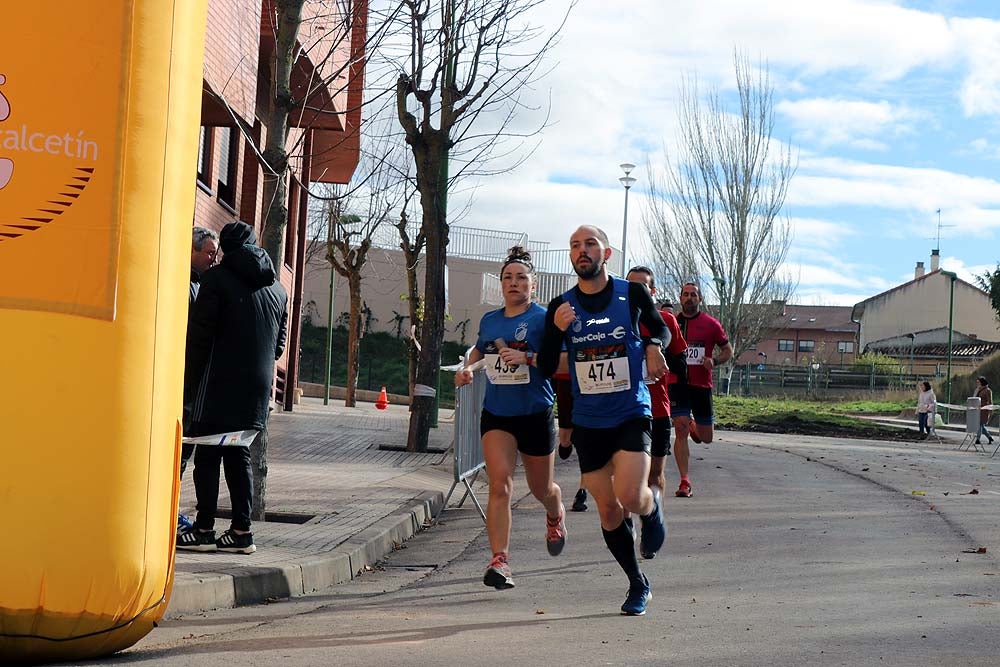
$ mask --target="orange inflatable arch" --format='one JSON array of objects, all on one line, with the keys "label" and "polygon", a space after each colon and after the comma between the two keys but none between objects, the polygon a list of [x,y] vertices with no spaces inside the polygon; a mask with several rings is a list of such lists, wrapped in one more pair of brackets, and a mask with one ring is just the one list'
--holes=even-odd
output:
[{"label": "orange inflatable arch", "polygon": [[0,505],[4,512],[4,538],[0,539],[0,661],[72,659],[103,655],[131,645],[147,633],[165,611],[172,581],[187,287],[207,0],[60,0],[56,2],[5,2],[0,12],[0,327],[4,343],[0,395]]}]

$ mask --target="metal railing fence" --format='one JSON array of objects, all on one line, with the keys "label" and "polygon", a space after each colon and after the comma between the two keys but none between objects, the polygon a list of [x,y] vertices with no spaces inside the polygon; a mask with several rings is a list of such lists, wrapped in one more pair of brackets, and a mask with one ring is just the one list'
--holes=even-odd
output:
[{"label": "metal railing fence", "polygon": [[480,419],[488,380],[483,371],[476,371],[473,376],[473,382],[456,389],[456,398],[453,457],[453,483],[435,519],[448,508],[448,504],[456,488],[461,484],[466,488],[464,494],[456,507],[462,507],[467,498],[471,498],[485,522],[485,513],[476,496],[472,486],[480,472],[485,466],[482,450],[480,431]]}]

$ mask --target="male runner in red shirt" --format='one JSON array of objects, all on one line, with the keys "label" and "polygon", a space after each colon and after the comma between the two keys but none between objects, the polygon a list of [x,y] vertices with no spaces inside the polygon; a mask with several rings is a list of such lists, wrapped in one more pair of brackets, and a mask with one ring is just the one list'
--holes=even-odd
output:
[{"label": "male runner in red shirt", "polygon": [[[676,389],[672,391],[672,409],[675,431],[674,454],[680,476],[680,486],[674,494],[678,497],[691,497],[693,491],[688,475],[689,454],[688,433],[695,442],[711,443],[714,435],[714,415],[712,401],[712,371],[715,366],[725,363],[732,357],[733,349],[719,321],[705,312],[700,311],[701,297],[699,286],[689,281],[683,285],[680,296],[681,311],[676,318],[687,344],[687,382],[678,384]],[[720,350],[718,356],[713,357],[716,346]]]}]

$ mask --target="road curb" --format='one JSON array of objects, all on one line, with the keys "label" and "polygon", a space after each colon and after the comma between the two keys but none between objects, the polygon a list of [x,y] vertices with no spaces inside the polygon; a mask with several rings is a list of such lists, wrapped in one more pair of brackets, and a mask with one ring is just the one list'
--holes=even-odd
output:
[{"label": "road curb", "polygon": [[279,566],[263,567],[241,567],[175,580],[166,616],[171,617],[220,609],[257,604],[270,600],[286,599],[320,591],[355,578],[368,567],[376,564],[425,527],[444,502],[443,492],[426,492],[417,496],[409,506],[402,507],[348,539],[331,551],[309,555]]}]

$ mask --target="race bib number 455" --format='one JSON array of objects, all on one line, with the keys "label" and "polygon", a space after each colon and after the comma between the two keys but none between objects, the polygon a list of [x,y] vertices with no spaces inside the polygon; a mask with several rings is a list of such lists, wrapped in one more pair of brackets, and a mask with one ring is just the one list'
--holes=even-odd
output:
[{"label": "race bib number 455", "polygon": [[490,383],[498,385],[527,384],[530,382],[530,375],[529,366],[525,365],[510,365],[505,363],[499,354],[485,354],[486,366],[485,370]]},{"label": "race bib number 455", "polygon": [[577,351],[574,367],[576,377],[581,393],[586,394],[600,394],[613,393],[630,389],[631,383],[629,363],[624,346],[617,346],[609,348],[594,348]]}]

